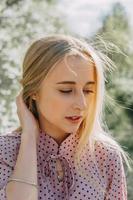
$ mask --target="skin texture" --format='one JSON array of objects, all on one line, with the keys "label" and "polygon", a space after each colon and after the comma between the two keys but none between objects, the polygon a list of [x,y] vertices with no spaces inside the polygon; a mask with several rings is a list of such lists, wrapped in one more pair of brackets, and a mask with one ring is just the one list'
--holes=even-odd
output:
[{"label": "skin texture", "polygon": [[[41,85],[40,89],[37,94],[33,97],[36,102],[37,107],[39,115],[39,120],[40,128],[45,132],[54,138],[59,145],[68,135],[77,131],[83,119],[86,115],[86,112],[93,93],[88,90],[94,91],[94,84],[84,85],[89,81],[95,81],[94,72],[94,67],[92,63],[87,59],[89,58],[82,57],[78,55],[69,55],[66,60],[64,59],[58,63],[56,65],[53,69],[43,81]],[[82,115],[83,117],[79,123],[74,124],[65,119],[66,116],[73,116],[75,115]],[[75,85],[67,84],[55,84],[58,82],[65,81],[69,81],[75,81],[76,83]],[[70,93],[63,93],[59,90],[70,90]]]},{"label": "skin texture", "polygon": [[[23,180],[27,180],[37,185],[37,141],[39,134],[39,128],[37,120],[34,117],[25,104],[23,100],[22,94],[22,90],[16,98],[17,112],[22,127],[21,142],[17,159],[14,169],[11,175],[11,178],[18,178]],[[37,200],[38,198],[38,190],[34,187],[33,186],[26,183],[16,182],[17,181],[12,181],[7,184],[6,189],[6,195],[8,200],[25,200],[23,199],[30,200]],[[28,125],[30,124],[31,126]]]}]

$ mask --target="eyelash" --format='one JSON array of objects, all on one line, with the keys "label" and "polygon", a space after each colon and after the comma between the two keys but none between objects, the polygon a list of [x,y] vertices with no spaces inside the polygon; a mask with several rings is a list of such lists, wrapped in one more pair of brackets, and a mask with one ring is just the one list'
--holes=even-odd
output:
[{"label": "eyelash", "polygon": [[[62,93],[71,93],[72,91],[73,90],[62,91],[64,90],[58,90]],[[87,90],[85,91],[87,94],[91,93],[95,93],[91,90]]]}]

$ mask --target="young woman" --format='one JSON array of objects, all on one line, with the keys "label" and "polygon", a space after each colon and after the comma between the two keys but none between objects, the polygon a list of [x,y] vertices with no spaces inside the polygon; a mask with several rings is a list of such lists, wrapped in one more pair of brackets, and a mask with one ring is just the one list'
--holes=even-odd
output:
[{"label": "young woman", "polygon": [[16,99],[17,111],[21,126],[11,133],[0,136],[0,200],[35,200],[39,199],[46,200],[81,200],[85,199],[98,200],[127,200],[127,194],[126,178],[123,163],[123,158],[129,166],[126,152],[121,147],[104,129],[102,119],[103,105],[105,94],[105,81],[104,72],[105,66],[95,49],[85,42],[71,36],[61,35],[56,34],[42,38],[34,42],[29,48],[24,58],[22,80],[21,79],[22,90]]}]

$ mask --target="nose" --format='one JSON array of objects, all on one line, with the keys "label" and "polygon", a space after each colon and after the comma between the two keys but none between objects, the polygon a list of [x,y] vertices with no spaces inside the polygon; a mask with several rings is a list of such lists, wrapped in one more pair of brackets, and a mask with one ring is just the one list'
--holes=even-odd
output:
[{"label": "nose", "polygon": [[75,109],[79,109],[83,111],[86,109],[87,105],[87,100],[84,94],[82,92],[76,96],[74,100],[74,107]]}]

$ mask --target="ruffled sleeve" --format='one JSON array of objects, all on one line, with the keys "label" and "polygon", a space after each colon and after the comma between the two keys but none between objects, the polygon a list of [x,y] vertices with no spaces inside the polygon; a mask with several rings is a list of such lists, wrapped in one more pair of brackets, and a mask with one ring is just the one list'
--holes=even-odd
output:
[{"label": "ruffled sleeve", "polygon": [[16,161],[19,149],[20,142],[21,138],[20,135],[9,134],[7,135],[0,135],[0,200],[7,200],[6,193],[6,188],[8,179],[11,175],[13,171]]}]

